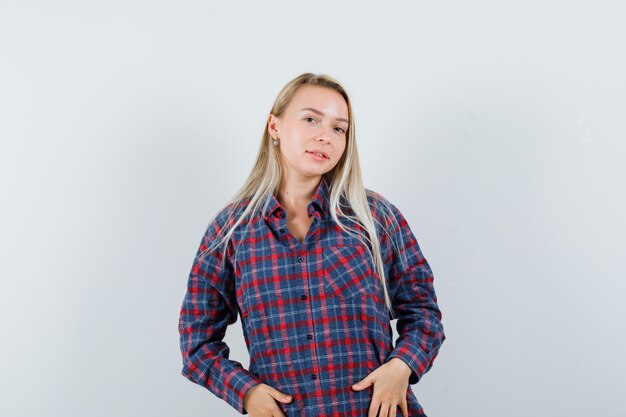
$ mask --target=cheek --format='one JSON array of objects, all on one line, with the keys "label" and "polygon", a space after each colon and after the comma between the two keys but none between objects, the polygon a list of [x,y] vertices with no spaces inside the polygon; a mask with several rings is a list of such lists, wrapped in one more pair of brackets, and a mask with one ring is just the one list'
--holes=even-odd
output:
[{"label": "cheek", "polygon": [[339,152],[339,158],[341,158],[345,152],[347,147],[346,141],[344,140],[342,145],[338,148]]},{"label": "cheek", "polygon": [[291,136],[289,142],[281,143],[281,152],[286,160],[294,162],[298,161],[307,156],[304,148],[302,144]]}]

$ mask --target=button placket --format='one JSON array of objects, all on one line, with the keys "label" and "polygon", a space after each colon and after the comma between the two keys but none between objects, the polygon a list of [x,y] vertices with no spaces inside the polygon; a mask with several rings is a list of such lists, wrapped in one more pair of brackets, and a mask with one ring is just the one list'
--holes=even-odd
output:
[{"label": "button placket", "polygon": [[[309,343],[313,353],[307,357],[307,360],[311,362],[312,370],[316,370],[318,367],[318,359],[316,353],[317,348],[315,347],[314,328],[314,321],[311,320],[311,306],[307,305],[303,305],[303,311],[306,311],[309,318],[306,325],[302,328],[303,333],[302,337],[306,342],[304,343]],[[308,277],[308,270],[306,264],[306,254],[303,248],[301,254],[296,257],[296,265],[300,266],[303,276]],[[317,383],[319,373],[310,373],[309,376],[311,383]],[[300,298],[303,302],[314,301],[305,293],[300,295]],[[303,241],[301,247],[304,248],[307,246]],[[305,280],[305,289],[306,287],[306,278]]]}]

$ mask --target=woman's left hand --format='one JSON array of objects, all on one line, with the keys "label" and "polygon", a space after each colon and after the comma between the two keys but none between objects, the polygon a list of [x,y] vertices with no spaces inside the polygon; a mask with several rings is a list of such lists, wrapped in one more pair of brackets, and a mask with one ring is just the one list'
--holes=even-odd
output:
[{"label": "woman's left hand", "polygon": [[367,417],[396,417],[396,413],[398,405],[401,407],[403,417],[408,417],[408,411],[406,395],[409,382],[409,377],[412,371],[410,367],[401,359],[395,357],[379,367],[362,380],[351,386],[354,390],[359,391],[365,389],[371,385],[374,385],[374,389],[368,415]]}]

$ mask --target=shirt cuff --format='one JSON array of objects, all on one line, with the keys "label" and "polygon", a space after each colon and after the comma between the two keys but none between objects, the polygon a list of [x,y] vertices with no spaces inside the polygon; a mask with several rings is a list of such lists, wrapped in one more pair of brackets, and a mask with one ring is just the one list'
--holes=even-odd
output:
[{"label": "shirt cuff", "polygon": [[244,398],[249,389],[258,384],[263,382],[262,380],[241,366],[239,362],[231,360],[221,357],[218,361],[214,362],[210,369],[210,374],[193,372],[186,366],[183,367],[182,374],[190,380],[203,386],[237,410],[241,414],[245,415],[249,413],[244,408]]},{"label": "shirt cuff", "polygon": [[421,378],[426,368],[424,365],[427,361],[426,357],[420,351],[416,354],[414,350],[402,345],[397,345],[396,347],[387,358],[385,362],[389,362],[392,358],[396,357],[404,361],[412,370],[409,380],[409,385],[416,384]]},{"label": "shirt cuff", "polygon": [[239,413],[245,415],[249,413],[244,408],[244,398],[249,389],[262,382],[259,378],[252,374],[244,368],[236,368],[224,378],[224,391],[222,397],[229,404],[236,409]]}]

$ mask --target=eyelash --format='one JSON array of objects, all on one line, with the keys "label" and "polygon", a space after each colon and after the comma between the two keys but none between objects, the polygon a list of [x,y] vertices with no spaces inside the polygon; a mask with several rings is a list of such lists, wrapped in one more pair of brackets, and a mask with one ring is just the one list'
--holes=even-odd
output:
[{"label": "eyelash", "polygon": [[[312,117],[305,117],[305,120],[311,119],[315,119]],[[345,133],[345,130],[342,128],[338,128],[341,129],[342,132],[340,133]]]}]

